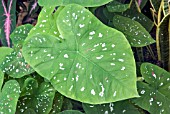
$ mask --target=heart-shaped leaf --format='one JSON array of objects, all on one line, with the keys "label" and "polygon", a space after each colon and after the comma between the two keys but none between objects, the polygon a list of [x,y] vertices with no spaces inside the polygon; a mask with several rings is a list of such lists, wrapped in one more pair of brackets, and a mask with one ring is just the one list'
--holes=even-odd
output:
[{"label": "heart-shaped leaf", "polygon": [[129,18],[117,15],[113,17],[113,23],[116,29],[117,29],[123,32],[127,38],[131,45],[131,46],[136,47],[140,47],[145,46],[151,44],[155,42],[150,35],[142,25],[136,21],[133,20]]},{"label": "heart-shaped leaf", "polygon": [[11,80],[7,82],[6,82],[1,92],[0,93],[0,113],[3,114],[15,114],[17,103],[19,97],[20,91],[20,87],[17,81],[15,80]]},{"label": "heart-shaped leaf", "polygon": [[25,24],[27,25],[23,25],[18,27],[14,30],[10,36],[11,39],[14,45],[18,45],[16,44],[22,45],[27,36],[29,32],[32,28],[33,26],[30,24]]},{"label": "heart-shaped leaf", "polygon": [[16,47],[18,48],[15,48],[13,52],[12,52],[8,55],[5,57],[4,62],[3,61],[1,65],[0,63],[0,68],[3,72],[8,74],[10,76],[16,78],[20,78],[24,76],[33,72],[35,71],[30,67],[30,66],[25,60],[22,54],[22,49],[19,48],[21,47]]},{"label": "heart-shaped leaf", "polygon": [[95,112],[97,113],[95,114],[141,114],[138,110],[129,100],[124,100],[126,101],[120,101],[113,103],[103,104],[97,105],[83,104],[83,109],[85,110],[86,114],[91,114]]},{"label": "heart-shaped leaf", "polygon": [[4,61],[5,57],[10,54],[13,50],[12,48],[4,47],[0,47],[0,64]]},{"label": "heart-shaped leaf", "polygon": [[[53,87],[51,86],[52,85],[46,82],[43,82],[36,90],[33,94],[24,96],[19,99],[17,110],[17,114],[19,114],[24,113],[27,109],[31,108],[32,109],[37,113],[35,114],[49,114],[50,110],[52,109],[52,105],[55,93],[55,91]],[[34,88],[29,84],[27,86],[28,89],[29,87],[28,91],[29,93],[30,87]]]},{"label": "heart-shaped leaf", "polygon": [[77,5],[68,5],[60,12],[57,21],[58,29],[60,33],[64,39],[60,42],[56,37],[44,34],[36,35],[29,38],[26,41],[23,48],[23,53],[25,58],[36,71],[42,76],[50,81],[57,91],[64,95],[73,99],[88,103],[92,103],[96,104],[101,103],[105,103],[117,101],[138,96],[136,88],[136,73],[135,64],[132,51],[130,46],[128,42],[122,33],[114,29],[108,27],[103,24],[94,16],[88,10],[81,6]]},{"label": "heart-shaped leaf", "polygon": [[138,91],[141,96],[140,98],[134,99],[134,102],[141,107],[146,110],[153,114],[169,114],[170,112],[169,108],[170,106],[170,73],[159,67],[155,65],[149,63],[145,63],[141,65],[141,71],[142,75],[147,83],[142,82],[138,82]]},{"label": "heart-shaped leaf", "polygon": [[83,5],[81,6],[88,7],[94,7],[103,5],[108,3],[113,0],[40,0],[38,1],[39,5],[44,6],[64,6],[70,4],[74,4],[72,3],[76,4]]}]

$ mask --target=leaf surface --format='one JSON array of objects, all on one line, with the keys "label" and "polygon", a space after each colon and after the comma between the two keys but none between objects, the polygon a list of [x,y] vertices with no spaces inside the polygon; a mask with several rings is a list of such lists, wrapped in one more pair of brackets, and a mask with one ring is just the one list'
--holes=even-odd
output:
[{"label": "leaf surface", "polygon": [[157,114],[169,114],[170,112],[169,108],[170,104],[170,91],[169,93],[170,87],[170,73],[159,67],[155,65],[148,63],[143,63],[141,67],[141,71],[142,75],[147,83],[142,82],[138,82],[138,91],[141,97],[136,99],[134,99],[134,101],[137,105],[150,112],[150,113]]},{"label": "leaf surface", "polygon": [[98,104],[99,103],[106,103],[130,98],[134,97],[138,97],[136,89],[136,75],[135,64],[132,51],[130,46],[124,35],[120,32],[114,29],[108,27],[103,24],[96,18],[86,9],[81,6],[77,5],[68,5],[61,11],[57,19],[58,30],[63,37],[63,40],[59,41],[56,37],[50,35],[44,34],[36,35],[29,38],[26,41],[23,48],[23,53],[25,58],[36,71],[42,76],[50,81],[57,91],[66,96],[73,99],[78,100],[82,102]]}]

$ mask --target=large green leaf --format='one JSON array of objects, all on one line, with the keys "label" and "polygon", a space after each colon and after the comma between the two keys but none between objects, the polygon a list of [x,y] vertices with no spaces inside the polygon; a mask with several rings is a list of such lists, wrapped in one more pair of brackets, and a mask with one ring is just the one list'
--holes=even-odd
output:
[{"label": "large green leaf", "polygon": [[129,18],[117,15],[113,17],[113,23],[116,29],[117,29],[123,32],[127,38],[131,45],[131,46],[136,47],[140,47],[145,46],[151,44],[155,42],[152,38],[151,36],[141,24],[136,21],[133,20]]},{"label": "large green leaf", "polygon": [[13,43],[15,45],[19,44],[22,45],[29,32],[33,26],[29,24],[25,24],[27,25],[23,25],[18,27],[14,30],[10,36]]},{"label": "large green leaf", "polygon": [[170,87],[170,73],[159,67],[155,65],[148,63],[143,63],[141,67],[141,71],[142,75],[147,83],[142,82],[138,82],[138,91],[141,96],[140,98],[134,99],[134,102],[141,107],[146,110],[153,114],[169,114],[170,112],[170,108],[169,110],[170,104],[170,91],[169,93]]},{"label": "large green leaf", "polygon": [[6,82],[1,92],[0,93],[0,113],[3,114],[15,114],[17,103],[19,96],[20,91],[20,87],[17,81],[15,80],[11,80],[7,82]]},{"label": "large green leaf", "polygon": [[97,114],[140,114],[140,113],[136,107],[131,103],[130,102],[129,100],[124,100],[126,101],[119,101],[114,103],[102,104],[97,105],[83,104],[83,109],[85,110],[86,114],[93,114],[95,112]]},{"label": "large green leaf", "polygon": [[120,32],[112,28],[107,27],[103,24],[96,18],[86,9],[81,6],[77,5],[68,5],[61,11],[57,19],[58,29],[64,39],[60,42],[56,37],[44,34],[36,35],[31,37],[27,39],[23,47],[23,53],[25,58],[30,65],[42,76],[50,81],[57,91],[66,96],[73,99],[88,103],[92,103],[96,104],[101,103],[105,103],[117,101],[134,97],[138,97],[136,86],[136,73],[135,64],[132,51],[130,46],[124,35]]},{"label": "large green leaf", "polygon": [[44,6],[64,6],[69,4],[73,4],[73,3],[81,5],[85,7],[91,7],[100,6],[108,3],[113,0],[40,0],[38,1],[39,5]]},{"label": "large green leaf", "polygon": [[13,50],[12,48],[4,47],[0,47],[0,64],[4,61],[5,57],[10,54]]},{"label": "large green leaf", "polygon": [[[52,85],[46,82],[44,82],[42,83],[41,84],[38,88],[37,87],[33,94],[27,94],[27,95],[20,98],[18,102],[18,105],[16,114],[21,114],[28,110],[27,109],[31,108],[32,109],[38,114],[49,114],[50,110],[52,109],[52,105],[55,93],[55,91],[53,87],[51,86]],[[26,83],[28,84],[26,88],[28,88],[28,93],[30,90],[30,88],[34,88],[34,86],[29,84],[30,83]]]}]

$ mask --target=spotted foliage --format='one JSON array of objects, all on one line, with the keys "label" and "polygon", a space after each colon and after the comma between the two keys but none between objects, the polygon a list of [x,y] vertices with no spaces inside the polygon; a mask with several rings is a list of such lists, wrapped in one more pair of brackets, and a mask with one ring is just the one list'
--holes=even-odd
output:
[{"label": "spotted foliage", "polygon": [[3,88],[0,92],[0,113],[3,114],[15,114],[17,103],[19,97],[20,91],[20,87],[17,81],[15,80],[11,80],[7,82],[6,82],[4,86],[3,87]]},{"label": "spotted foliage", "polygon": [[[32,89],[36,90],[31,94],[27,94],[19,99],[17,108],[17,112],[16,112],[17,114],[26,113],[24,112],[28,110],[26,109],[32,109],[37,114],[49,114],[49,113],[52,108],[53,101],[55,93],[55,91],[53,87],[48,83],[46,82],[42,82],[40,86],[36,88],[34,85],[36,84],[31,85],[30,83],[24,83],[29,85],[25,85],[25,90],[27,90],[26,94],[27,93],[31,93],[29,92],[32,91]],[[35,81],[34,83],[36,83]]]},{"label": "spotted foliage", "polygon": [[117,15],[113,17],[113,23],[115,27],[116,28],[124,33],[131,45],[131,46],[136,47],[140,47],[145,46],[151,44],[155,42],[152,38],[151,36],[141,24],[136,21],[133,20],[129,18]]},{"label": "spotted foliage", "polygon": [[124,35],[120,32],[112,28],[105,26],[86,9],[81,6],[77,5],[69,5],[62,9],[58,16],[57,20],[57,26],[60,34],[62,35],[63,39],[59,41],[58,38],[52,35],[45,34],[41,34],[29,37],[26,41],[23,48],[23,54],[25,58],[32,67],[42,76],[50,81],[57,91],[64,95],[73,99],[88,103],[94,103],[94,104],[111,102],[138,96],[136,89],[136,78],[135,65],[132,51],[130,46]]},{"label": "spotted foliage", "polygon": [[13,53],[13,49],[12,48],[4,47],[0,47],[0,65],[4,60],[7,55],[9,55],[12,51]]},{"label": "spotted foliage", "polygon": [[138,110],[129,100],[124,100],[126,101],[120,101],[112,103],[105,104],[93,105],[87,104],[83,104],[83,109],[85,110],[86,114],[91,114],[95,112],[97,113],[95,114],[141,114]]},{"label": "spotted foliage", "polygon": [[153,114],[169,114],[170,112],[169,108],[170,106],[170,73],[155,65],[148,63],[143,63],[141,67],[141,71],[142,75],[147,83],[142,82],[138,82],[138,91],[141,97],[137,99],[134,99],[134,102],[141,107],[146,110]]}]

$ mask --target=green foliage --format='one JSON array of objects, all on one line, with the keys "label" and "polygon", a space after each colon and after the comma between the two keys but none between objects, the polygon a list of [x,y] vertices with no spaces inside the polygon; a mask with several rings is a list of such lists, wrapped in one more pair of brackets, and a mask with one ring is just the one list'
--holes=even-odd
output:
[{"label": "green foliage", "polygon": [[4,86],[3,87],[3,88],[0,93],[0,112],[3,114],[15,114],[17,103],[19,97],[20,91],[20,87],[17,81],[15,80],[11,80],[7,82],[6,82]]},{"label": "green foliage", "polygon": [[86,114],[93,114],[95,112],[97,114],[123,114],[121,113],[126,114],[141,114],[138,110],[129,100],[124,100],[126,101],[121,101],[113,103],[103,104],[97,105],[83,104],[83,109],[85,110]]},{"label": "green foliage", "polygon": [[[29,79],[25,81],[25,85],[23,86],[26,87],[21,89],[24,90],[28,90],[25,92],[25,96],[21,97],[18,102],[17,113],[18,114],[20,114],[26,111],[28,110],[26,109],[30,109],[35,110],[33,111],[37,113],[35,114],[49,114],[50,110],[52,109],[52,105],[55,93],[55,91],[53,87],[49,83],[45,82],[41,83],[41,86],[40,84],[38,88],[37,85],[37,83],[36,80],[32,79]],[[33,83],[35,84],[31,84],[32,83]],[[36,85],[35,87],[34,85],[35,85]]]},{"label": "green foliage", "polygon": [[[135,66],[132,52],[128,43],[123,34],[116,30],[108,27],[104,25],[100,22],[87,10],[81,6],[77,5],[67,5],[59,14],[57,20],[58,29],[64,40],[59,41],[56,37],[48,35],[42,34],[29,37],[26,41],[23,48],[23,53],[25,58],[32,67],[42,76],[50,81],[56,90],[66,96],[79,101],[84,102],[97,104],[110,102],[128,98],[137,97],[138,95],[136,91]],[[122,96],[121,91],[125,91]],[[51,66],[47,68],[42,66]],[[81,19],[84,19],[83,23]]]},{"label": "green foliage", "polygon": [[22,45],[30,30],[31,30],[33,26],[29,24],[25,24],[27,25],[23,25],[18,27],[14,30],[10,36],[12,41],[14,45]]},{"label": "green foliage", "polygon": [[147,83],[142,82],[138,82],[138,91],[141,97],[137,99],[134,99],[134,102],[138,105],[144,109],[148,111],[152,114],[161,114],[159,113],[165,114],[169,114],[170,112],[169,108],[170,104],[170,91],[169,93],[170,85],[170,73],[159,67],[155,65],[148,63],[143,63],[141,67],[141,71],[142,75],[146,82]]},{"label": "green foliage", "polygon": [[69,4],[77,4],[81,5],[85,7],[91,7],[100,6],[110,2],[111,1],[113,0],[96,0],[98,1],[94,0],[49,0],[51,1],[47,0],[39,0],[38,3],[42,6],[49,6],[47,7],[52,6],[65,6]]},{"label": "green foliage", "polygon": [[116,28],[124,33],[129,42],[130,42],[131,46],[136,47],[140,47],[145,46],[151,44],[155,42],[150,35],[142,25],[141,27],[141,24],[136,21],[133,20],[129,18],[117,15],[113,17],[113,23],[115,27]]},{"label": "green foliage", "polygon": [[13,50],[12,48],[4,47],[0,47],[0,64],[4,61],[5,57],[10,54]]}]

